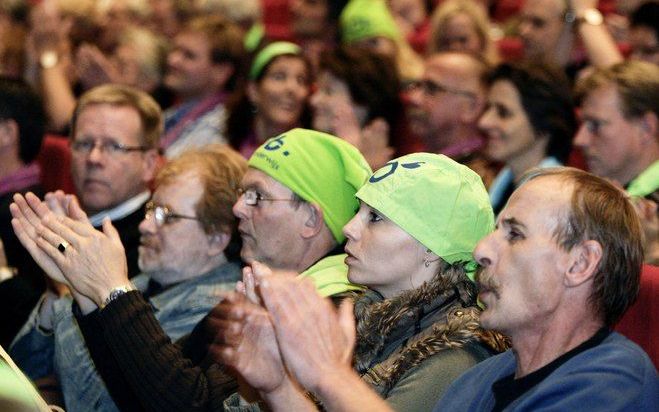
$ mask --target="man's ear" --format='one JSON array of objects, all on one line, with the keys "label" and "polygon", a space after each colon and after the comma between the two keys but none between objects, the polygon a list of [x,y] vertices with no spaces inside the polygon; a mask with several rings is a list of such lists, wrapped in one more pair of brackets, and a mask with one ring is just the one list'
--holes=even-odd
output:
[{"label": "man's ear", "polygon": [[322,229],[324,224],[323,213],[322,209],[318,205],[314,203],[307,202],[302,205],[307,210],[306,217],[303,230],[301,234],[303,238],[311,238],[317,235]]},{"label": "man's ear", "polygon": [[215,256],[220,254],[224,252],[230,241],[231,237],[230,233],[224,232],[217,232],[207,236],[208,238],[208,256]]},{"label": "man's ear", "polygon": [[600,243],[594,240],[586,240],[573,247],[570,253],[570,259],[569,266],[566,272],[565,279],[565,285],[568,287],[576,287],[589,280],[595,275],[602,258],[602,247]]},{"label": "man's ear", "polygon": [[654,112],[648,111],[637,119],[638,124],[645,137],[644,141],[652,144],[656,144],[656,140],[658,135],[659,127],[659,120],[657,116]]}]

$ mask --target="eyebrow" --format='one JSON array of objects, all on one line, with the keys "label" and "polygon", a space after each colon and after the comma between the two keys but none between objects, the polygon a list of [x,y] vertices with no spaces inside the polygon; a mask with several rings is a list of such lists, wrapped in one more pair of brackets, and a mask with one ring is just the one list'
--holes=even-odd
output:
[{"label": "eyebrow", "polygon": [[509,217],[511,218],[505,218],[499,223],[502,223],[507,226],[514,227],[523,228],[525,230],[526,226],[515,218],[513,217]]}]

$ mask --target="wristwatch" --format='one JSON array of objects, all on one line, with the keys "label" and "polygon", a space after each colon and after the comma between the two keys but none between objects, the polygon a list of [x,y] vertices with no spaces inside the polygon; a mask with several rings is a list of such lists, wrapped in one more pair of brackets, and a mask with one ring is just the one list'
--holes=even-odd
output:
[{"label": "wristwatch", "polygon": [[602,24],[604,19],[601,13],[597,8],[593,8],[586,9],[578,15],[575,16],[575,24],[579,25],[585,23],[594,26],[598,26]]},{"label": "wristwatch", "polygon": [[100,308],[102,310],[109,304],[121,296],[127,293],[136,289],[130,282],[129,284],[117,287],[111,289],[109,295],[101,305]]},{"label": "wristwatch", "polygon": [[59,57],[56,51],[50,50],[44,52],[40,55],[39,62],[40,66],[45,69],[48,69],[56,66],[59,61]]}]

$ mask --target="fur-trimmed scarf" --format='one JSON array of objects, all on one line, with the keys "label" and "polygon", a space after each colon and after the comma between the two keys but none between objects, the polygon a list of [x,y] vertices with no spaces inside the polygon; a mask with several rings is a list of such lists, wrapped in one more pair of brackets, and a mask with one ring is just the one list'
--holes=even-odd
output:
[{"label": "fur-trimmed scarf", "polygon": [[476,302],[476,287],[467,277],[461,265],[447,265],[433,279],[419,287],[390,299],[384,299],[377,292],[369,291],[357,298],[355,304],[355,314],[357,321],[357,344],[354,355],[354,367],[364,380],[370,384],[385,397],[405,373],[440,351],[447,349],[460,348],[472,342],[481,342],[493,352],[501,352],[510,346],[504,335],[483,330],[479,324],[480,311]]}]

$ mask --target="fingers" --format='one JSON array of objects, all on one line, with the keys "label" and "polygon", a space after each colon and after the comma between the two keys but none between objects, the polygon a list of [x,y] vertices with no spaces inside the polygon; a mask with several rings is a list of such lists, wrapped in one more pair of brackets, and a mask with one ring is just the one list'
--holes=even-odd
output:
[{"label": "fingers", "polygon": [[68,213],[67,215],[71,218],[75,220],[87,222],[88,220],[87,214],[82,209],[76,196],[72,195],[67,195],[68,205]]},{"label": "fingers", "polygon": [[106,216],[103,220],[102,225],[103,229],[103,233],[105,233],[112,241],[121,243],[121,240],[119,234],[117,230],[112,224],[110,218]]},{"label": "fingers", "polygon": [[253,272],[251,267],[247,266],[243,269],[243,280],[242,284],[244,288],[244,293],[247,298],[252,302],[259,305],[261,304],[261,300],[256,291],[256,283]]},{"label": "fingers", "polygon": [[353,349],[356,343],[356,328],[354,312],[354,303],[352,299],[346,298],[341,303],[339,307],[339,326],[343,333],[345,340],[347,352],[343,354],[343,361],[349,363],[351,362]]}]

